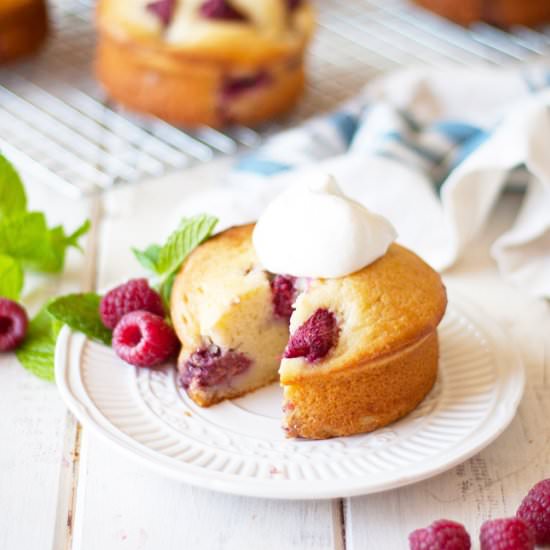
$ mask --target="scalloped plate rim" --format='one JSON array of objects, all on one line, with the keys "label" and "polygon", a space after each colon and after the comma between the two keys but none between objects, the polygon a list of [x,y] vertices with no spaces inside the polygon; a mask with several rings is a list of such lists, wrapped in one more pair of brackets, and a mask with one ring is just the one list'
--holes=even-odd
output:
[{"label": "scalloped plate rim", "polygon": [[86,341],[86,337],[73,331],[66,326],[60,332],[56,346],[55,361],[56,384],[65,403],[81,424],[92,431],[125,455],[169,478],[205,489],[243,496],[266,498],[302,500],[340,498],[376,493],[401,487],[430,478],[446,471],[463,462],[483,449],[499,437],[512,421],[515,416],[524,391],[525,377],[522,359],[519,354],[507,341],[503,330],[493,319],[476,309],[462,296],[453,293],[452,305],[477,327],[480,316],[484,332],[491,332],[493,348],[495,341],[505,347],[493,350],[496,361],[502,364],[504,352],[514,357],[505,361],[509,381],[499,391],[509,393],[505,415],[496,411],[498,404],[491,409],[487,423],[468,436],[475,441],[461,452],[455,449],[457,443],[437,454],[437,460],[430,459],[434,464],[427,467],[422,462],[408,467],[406,473],[383,477],[378,481],[361,477],[351,480],[334,479],[328,480],[293,480],[281,479],[249,480],[228,474],[210,471],[195,465],[178,463],[138,442],[112,425],[98,408],[92,413],[83,399],[87,399],[95,407],[94,403],[85,390],[80,397],[75,394],[68,379],[71,369],[80,368],[80,361],[71,361],[70,352],[74,345],[80,349]]}]

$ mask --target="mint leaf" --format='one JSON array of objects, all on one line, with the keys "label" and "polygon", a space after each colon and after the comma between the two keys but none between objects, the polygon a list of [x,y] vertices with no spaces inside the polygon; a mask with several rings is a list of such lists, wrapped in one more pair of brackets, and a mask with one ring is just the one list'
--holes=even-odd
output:
[{"label": "mint leaf", "polygon": [[44,214],[37,212],[29,213],[25,212],[0,220],[0,252],[18,259],[26,263],[32,263],[39,261],[48,245],[48,230]]},{"label": "mint leaf", "polygon": [[160,275],[155,286],[162,298],[167,310],[169,310],[170,297],[176,272],[184,260],[196,247],[209,238],[218,222],[218,218],[205,214],[201,214],[191,218],[182,219],[177,230],[172,233],[162,247],[154,243],[142,251],[132,248],[134,255],[140,264],[155,275]]},{"label": "mint leaf", "polygon": [[0,296],[2,296],[14,300],[18,300],[23,286],[24,278],[23,270],[20,263],[12,257],[0,254]]},{"label": "mint leaf", "polygon": [[158,273],[168,276],[175,272],[180,266],[189,253],[210,236],[215,227],[218,222],[217,218],[206,214],[202,214],[191,218],[182,220],[178,229],[171,234],[166,243],[161,249],[158,256],[158,260],[156,265]]},{"label": "mint leaf", "polygon": [[83,224],[76,229],[73,233],[66,237],[65,241],[68,246],[76,248],[82,251],[79,242],[78,244],[78,239],[86,234],[90,230],[91,226],[91,222],[88,218]]},{"label": "mint leaf", "polygon": [[173,284],[177,273],[172,273],[159,284],[158,290],[161,296],[163,303],[165,307],[165,311],[170,311],[170,301]]},{"label": "mint leaf", "polygon": [[83,333],[91,339],[110,346],[112,338],[112,332],[104,326],[101,320],[99,312],[99,308],[101,297],[94,293],[85,293],[83,294],[71,294],[54,299],[47,307],[47,312],[55,319],[67,325],[73,329]]},{"label": "mint leaf", "polygon": [[20,260],[26,267],[40,272],[51,273],[60,272],[64,266],[66,250],[71,246],[79,248],[78,238],[86,232],[90,226],[89,220],[83,223],[75,232],[67,236],[61,225],[48,230],[46,219],[43,213],[37,212],[25,212],[7,219],[0,220],[0,252]]},{"label": "mint leaf", "polygon": [[16,356],[21,363],[23,367],[42,379],[49,381],[54,381],[54,370],[55,344],[61,325],[52,319],[46,310],[46,306],[30,321],[26,339],[16,352]]},{"label": "mint leaf", "polygon": [[0,219],[12,216],[26,211],[27,201],[24,187],[18,174],[10,162],[0,153]]},{"label": "mint leaf", "polygon": [[160,245],[153,244],[143,251],[141,251],[135,248],[132,248],[132,252],[140,264],[148,270],[154,273],[158,272],[157,271],[157,265],[159,256],[161,249]]},{"label": "mint leaf", "polygon": [[66,245],[66,236],[64,230],[60,225],[48,230],[43,249],[40,255],[30,262],[30,267],[37,271],[49,273],[53,273],[60,272],[63,268],[65,259]]},{"label": "mint leaf", "polygon": [[65,261],[66,252],[69,247],[73,247],[82,250],[77,240],[88,231],[90,227],[90,223],[87,219],[76,231],[67,236],[62,226],[57,226],[49,230],[46,239],[46,243],[39,257],[30,262],[30,267],[38,271],[49,273],[57,273],[62,271]]}]

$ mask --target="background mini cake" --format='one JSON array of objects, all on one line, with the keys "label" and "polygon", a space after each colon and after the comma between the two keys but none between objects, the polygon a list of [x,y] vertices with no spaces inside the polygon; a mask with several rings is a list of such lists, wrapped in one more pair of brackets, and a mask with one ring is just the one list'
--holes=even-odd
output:
[{"label": "background mini cake", "polygon": [[314,29],[313,10],[306,0],[100,0],[98,6],[99,41],[97,55],[97,73],[108,94],[128,108],[153,115],[174,123],[190,126],[205,125],[219,127],[229,123],[256,124],[280,115],[292,107],[304,89],[304,53]]},{"label": "background mini cake", "polygon": [[496,26],[507,27],[515,25],[523,25],[532,26],[541,25],[550,21],[550,2],[546,0],[414,0],[420,5],[462,25],[469,25],[478,21],[483,21]]},{"label": "background mini cake", "polygon": [[46,37],[48,26],[45,0],[1,0],[0,5],[0,63],[8,62],[32,53],[43,43]]}]

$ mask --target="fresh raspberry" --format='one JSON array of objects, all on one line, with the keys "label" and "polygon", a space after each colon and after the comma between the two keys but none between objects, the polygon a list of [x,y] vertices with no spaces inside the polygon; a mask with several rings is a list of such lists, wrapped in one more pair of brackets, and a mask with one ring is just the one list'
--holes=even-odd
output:
[{"label": "fresh raspberry", "polygon": [[241,352],[230,350],[222,352],[219,346],[213,344],[197,350],[188,358],[180,369],[180,379],[184,388],[188,389],[192,383],[200,387],[209,387],[229,382],[233,377],[246,371],[251,366],[252,362],[248,356]]},{"label": "fresh raspberry", "polygon": [[112,344],[117,355],[126,362],[138,367],[149,367],[161,364],[175,354],[179,346],[178,340],[172,328],[165,322],[163,318],[146,311],[133,311],[123,316],[114,330]]},{"label": "fresh raspberry", "polygon": [[521,503],[516,515],[528,524],[534,532],[536,543],[540,545],[550,544],[550,479],[546,479],[533,486]]},{"label": "fresh raspberry", "polygon": [[284,358],[305,357],[308,362],[314,362],[326,356],[332,347],[336,344],[338,337],[338,328],[336,319],[333,313],[326,309],[318,309],[306,322],[297,329],[291,337],[284,352]]},{"label": "fresh raspberry", "polygon": [[203,17],[211,19],[236,20],[246,21],[247,18],[240,12],[233,7],[227,0],[207,0],[200,6],[200,13]]},{"label": "fresh raspberry", "polygon": [[535,546],[535,541],[534,534],[530,527],[522,519],[516,518],[506,518],[487,521],[482,525],[480,533],[480,550],[533,550]]},{"label": "fresh raspberry", "polygon": [[220,94],[222,102],[228,102],[245,93],[270,84],[272,80],[271,76],[265,71],[257,72],[259,73],[243,76],[228,76],[223,81]]},{"label": "fresh raspberry", "polygon": [[100,313],[103,323],[107,328],[114,329],[122,317],[129,312],[140,310],[149,312],[164,317],[164,309],[161,298],[157,292],[150,288],[146,279],[133,279],[109,291],[102,299],[100,305]]},{"label": "fresh raspberry", "polygon": [[429,526],[425,528],[415,530],[409,536],[409,544],[410,550],[469,550],[471,547],[471,539],[464,526],[451,520],[442,519],[434,522]]},{"label": "fresh raspberry", "polygon": [[18,347],[24,339],[27,331],[28,323],[28,318],[25,310],[20,305],[13,301],[6,298],[0,298],[0,352],[10,351]]},{"label": "fresh raspberry", "polygon": [[276,275],[271,282],[272,299],[275,315],[288,320],[293,312],[293,305],[296,298],[295,277],[282,275]]},{"label": "fresh raspberry", "polygon": [[155,15],[160,19],[162,23],[165,27],[169,25],[171,21],[174,12],[175,4],[175,0],[156,0],[151,2],[146,5],[146,9]]}]

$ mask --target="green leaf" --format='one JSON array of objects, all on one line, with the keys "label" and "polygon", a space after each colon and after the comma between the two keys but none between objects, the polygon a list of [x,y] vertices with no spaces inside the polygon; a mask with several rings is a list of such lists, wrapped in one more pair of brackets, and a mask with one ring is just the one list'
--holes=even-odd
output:
[{"label": "green leaf", "polygon": [[99,312],[99,308],[101,297],[94,293],[85,293],[83,294],[71,294],[54,299],[47,307],[47,312],[55,319],[67,325],[73,329],[83,333],[91,339],[110,346],[112,338],[112,332],[104,326],[101,320]]},{"label": "green leaf", "polygon": [[57,226],[49,230],[44,214],[39,212],[26,212],[7,219],[0,220],[0,252],[11,256],[19,260],[27,267],[36,271],[48,273],[57,273],[63,270],[67,248],[71,246],[79,248],[78,238],[86,232],[90,226],[89,220],[83,223],[75,232],[67,236],[62,226]]},{"label": "green leaf", "polygon": [[66,238],[64,230],[60,225],[48,230],[45,244],[41,254],[36,258],[30,262],[29,267],[39,272],[52,273],[56,273],[62,271],[65,260],[65,254],[67,247],[66,242]]},{"label": "green leaf", "polygon": [[170,311],[170,301],[173,284],[177,273],[172,273],[161,282],[159,286],[159,292],[163,301],[165,307],[165,311]]},{"label": "green leaf", "polygon": [[82,251],[81,247],[78,241],[80,237],[84,236],[90,230],[91,226],[91,222],[88,218],[87,220],[71,234],[66,238],[66,242],[67,246],[70,246],[78,249]]},{"label": "green leaf", "polygon": [[31,262],[30,267],[38,271],[49,273],[57,273],[62,271],[64,267],[66,252],[69,247],[73,247],[82,250],[77,240],[86,233],[90,228],[90,223],[87,219],[76,231],[67,236],[62,226],[57,226],[48,230],[47,243],[40,257]]},{"label": "green leaf", "polygon": [[48,230],[44,214],[37,212],[24,212],[11,217],[0,220],[0,252],[13,257],[25,263],[31,264],[40,260],[48,246]]},{"label": "green leaf", "polygon": [[23,288],[24,278],[23,270],[20,263],[12,257],[0,254],[0,296],[2,296],[14,300],[18,300],[22,289]]},{"label": "green leaf", "polygon": [[54,369],[55,345],[60,326],[57,322],[53,320],[47,312],[45,306],[29,324],[27,335],[23,343],[16,352],[16,355],[23,367],[42,379],[49,381],[54,381]]},{"label": "green leaf", "polygon": [[178,229],[171,234],[166,243],[161,249],[158,256],[157,267],[157,273],[168,276],[175,272],[180,266],[188,254],[211,235],[218,221],[215,217],[206,214],[202,214],[191,218],[182,220]]},{"label": "green leaf", "polygon": [[26,211],[27,201],[25,191],[21,180],[18,174],[10,162],[0,153],[0,219],[9,217]]},{"label": "green leaf", "polygon": [[143,251],[141,251],[135,248],[132,248],[132,252],[138,261],[143,267],[152,272],[155,273],[157,272],[157,265],[159,256],[161,249],[160,245],[153,244]]}]

